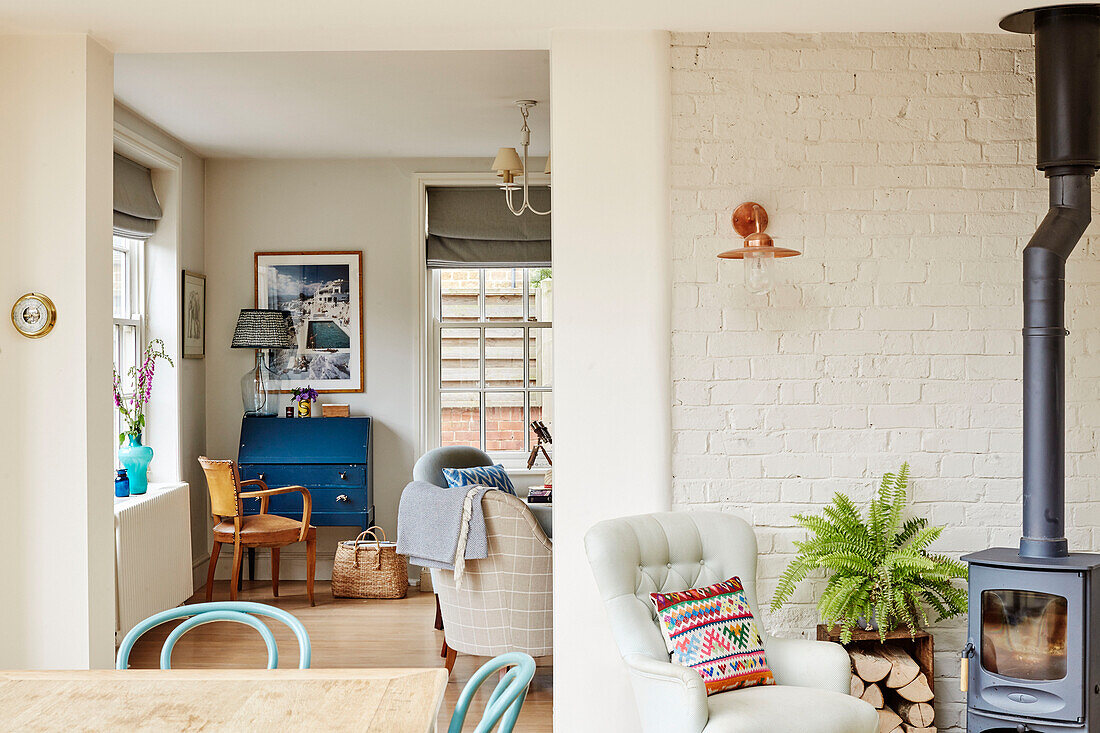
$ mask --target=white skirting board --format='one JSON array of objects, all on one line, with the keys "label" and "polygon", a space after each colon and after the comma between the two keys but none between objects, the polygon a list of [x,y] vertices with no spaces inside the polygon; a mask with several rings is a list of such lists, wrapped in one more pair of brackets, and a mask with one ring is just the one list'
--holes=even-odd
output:
[{"label": "white skirting board", "polygon": [[192,564],[190,530],[189,488],[186,483],[150,484],[147,494],[115,500],[116,578],[116,629],[118,640],[141,620],[155,613],[175,607],[186,601],[192,595]]}]

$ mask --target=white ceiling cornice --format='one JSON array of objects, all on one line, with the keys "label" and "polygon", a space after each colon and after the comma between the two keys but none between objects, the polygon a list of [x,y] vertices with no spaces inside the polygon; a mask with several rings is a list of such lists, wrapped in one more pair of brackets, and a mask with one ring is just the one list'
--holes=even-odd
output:
[{"label": "white ceiling cornice", "polygon": [[164,2],[139,0],[0,0],[0,33],[88,32],[114,51],[129,53],[244,51],[428,50],[547,49],[554,28],[624,28],[684,31],[803,32],[891,31],[896,32],[997,32],[998,18],[1029,5],[1019,0],[684,0],[549,0],[507,3],[496,0],[199,0]]}]

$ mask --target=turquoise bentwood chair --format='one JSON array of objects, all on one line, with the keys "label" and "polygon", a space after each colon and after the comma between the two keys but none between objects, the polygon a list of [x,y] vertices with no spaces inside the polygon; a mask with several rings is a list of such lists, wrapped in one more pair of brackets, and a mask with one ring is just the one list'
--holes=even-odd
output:
[{"label": "turquoise bentwood chair", "polygon": [[511,667],[498,683],[491,695],[482,718],[473,733],[488,733],[500,722],[499,733],[511,733],[519,715],[530,683],[535,673],[535,663],[533,657],[521,652],[511,652],[497,656],[479,668],[466,685],[457,701],[447,733],[461,733],[468,709],[474,695],[486,679],[493,673],[505,667]]},{"label": "turquoise bentwood chair", "polygon": [[264,616],[278,620],[287,625],[296,636],[299,647],[299,669],[309,669],[311,661],[311,646],[309,637],[302,623],[293,615],[277,607],[253,602],[237,601],[192,604],[163,611],[145,619],[128,632],[121,643],[116,660],[116,669],[123,670],[128,668],[129,657],[135,643],[144,633],[165,622],[181,618],[189,617],[169,634],[161,648],[160,669],[170,669],[171,654],[176,643],[185,633],[196,626],[217,621],[230,621],[250,626],[259,632],[265,643],[268,653],[267,669],[275,669],[278,664],[278,651],[276,642],[270,629],[254,616]]}]

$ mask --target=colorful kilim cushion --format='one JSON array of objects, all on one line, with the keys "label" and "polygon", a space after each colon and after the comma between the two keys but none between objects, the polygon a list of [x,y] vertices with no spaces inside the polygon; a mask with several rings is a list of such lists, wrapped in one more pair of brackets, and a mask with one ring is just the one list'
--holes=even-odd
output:
[{"label": "colorful kilim cushion", "polygon": [[738,577],[733,578],[707,587],[671,593],[651,593],[651,598],[656,607],[659,624],[673,663],[693,668],[700,673],[709,695],[736,688],[776,684],[765,657],[762,639]]},{"label": "colorful kilim cushion", "polygon": [[477,485],[486,486],[500,490],[516,496],[516,491],[507,473],[502,465],[495,465],[457,469],[453,468],[444,468],[443,473],[449,487],[453,488]]}]

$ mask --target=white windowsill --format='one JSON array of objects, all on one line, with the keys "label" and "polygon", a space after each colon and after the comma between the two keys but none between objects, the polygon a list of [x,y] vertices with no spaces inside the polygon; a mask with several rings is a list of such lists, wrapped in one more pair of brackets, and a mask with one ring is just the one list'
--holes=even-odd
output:
[{"label": "white windowsill", "polygon": [[164,492],[175,489],[182,486],[187,486],[186,482],[178,481],[173,482],[163,482],[155,483],[149,482],[147,493],[138,495],[132,494],[125,497],[114,497],[114,506],[117,510],[122,504],[140,502]]},{"label": "white windowsill", "polygon": [[545,475],[547,468],[540,468],[536,467],[528,470],[525,465],[515,466],[510,466],[506,463],[502,463],[507,473],[511,476],[528,476]]}]

